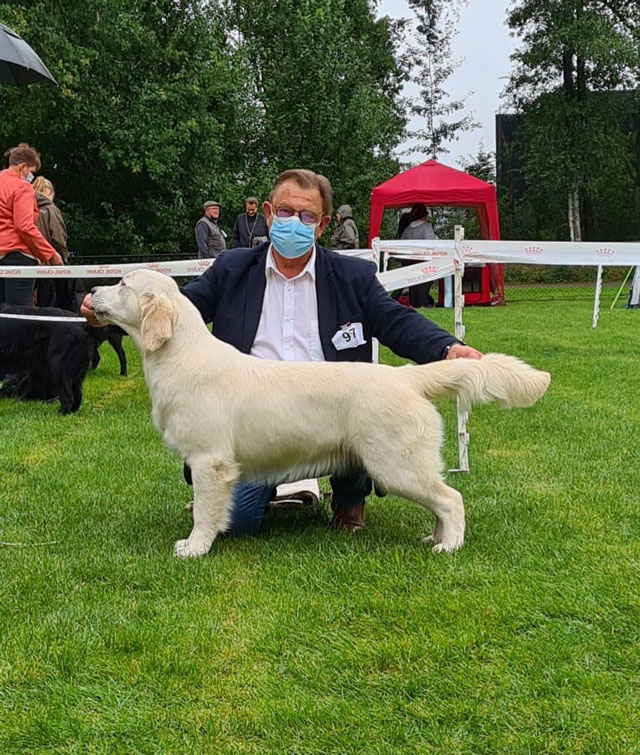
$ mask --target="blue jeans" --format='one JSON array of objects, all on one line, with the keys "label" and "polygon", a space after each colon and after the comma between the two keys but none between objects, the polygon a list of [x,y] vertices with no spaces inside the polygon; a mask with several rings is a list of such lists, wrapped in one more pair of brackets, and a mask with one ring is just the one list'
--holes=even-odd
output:
[{"label": "blue jeans", "polygon": [[[234,487],[232,497],[232,507],[231,522],[227,534],[236,536],[257,534],[260,530],[267,506],[272,496],[273,487],[262,483],[245,483],[239,482]],[[363,469],[349,473],[331,477],[330,481],[333,491],[333,508],[349,507],[364,502],[365,497],[371,492],[371,480]],[[188,484],[192,484],[190,468],[185,463],[184,468],[184,478]]]},{"label": "blue jeans", "polygon": [[237,483],[234,487],[232,496],[233,504],[230,527],[226,533],[234,536],[247,535],[254,535],[258,533],[261,527],[267,505],[272,497],[273,486],[257,483]]}]

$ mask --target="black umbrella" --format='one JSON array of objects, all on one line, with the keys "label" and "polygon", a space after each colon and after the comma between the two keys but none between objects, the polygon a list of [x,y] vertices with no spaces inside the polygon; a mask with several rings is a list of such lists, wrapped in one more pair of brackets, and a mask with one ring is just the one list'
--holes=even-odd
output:
[{"label": "black umbrella", "polygon": [[26,42],[16,33],[4,25],[0,23],[0,84],[7,84],[20,86],[35,82],[46,80],[57,83],[40,58]]}]

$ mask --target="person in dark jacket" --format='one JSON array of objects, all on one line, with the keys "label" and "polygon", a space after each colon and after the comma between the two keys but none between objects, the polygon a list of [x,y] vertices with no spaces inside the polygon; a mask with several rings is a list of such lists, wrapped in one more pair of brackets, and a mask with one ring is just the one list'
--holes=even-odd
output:
[{"label": "person in dark jacket", "polygon": [[231,248],[250,248],[269,239],[269,235],[265,217],[262,213],[258,212],[258,200],[254,197],[247,197],[245,201],[245,212],[238,214],[233,227]]},{"label": "person in dark jacket", "polygon": [[220,213],[220,206],[218,202],[210,200],[205,202],[203,206],[204,214],[197,223],[195,227],[195,232],[198,250],[198,258],[217,258],[220,253],[226,249],[226,234],[218,226],[218,221]]},{"label": "person in dark jacket", "polygon": [[[416,312],[400,305],[388,296],[376,276],[376,266],[370,262],[341,255],[316,244],[331,218],[331,186],[326,178],[306,169],[287,170],[276,179],[268,201],[263,204],[271,239],[255,248],[224,252],[205,273],[185,286],[181,291],[197,307],[206,323],[212,322],[212,335],[254,357],[291,361],[372,361],[372,338],[377,338],[399,355],[421,363],[461,357],[480,358],[480,354]],[[372,490],[372,483],[364,469],[352,469],[333,475],[332,527],[354,532],[363,527],[365,498]],[[259,531],[273,488],[261,482],[241,482],[234,487],[230,534],[254,534]],[[92,312],[89,294],[81,310],[93,325]],[[191,474],[185,467],[185,478]]]},{"label": "person in dark jacket", "polygon": [[[64,264],[68,264],[67,231],[61,211],[53,202],[55,194],[52,182],[42,176],[38,176],[32,184],[38,208],[38,214],[37,227],[45,238],[61,256]],[[42,278],[35,281],[36,300],[37,306],[64,306],[58,302],[59,286],[68,286],[69,280],[56,280],[52,278]]]},{"label": "person in dark jacket", "polygon": [[351,249],[355,249],[359,248],[359,235],[357,227],[353,219],[351,206],[345,204],[340,206],[336,213],[337,226],[332,235],[330,243],[331,248],[335,250]]},{"label": "person in dark jacket", "polygon": [[55,193],[53,185],[49,180],[42,176],[38,176],[34,181],[33,185],[38,209],[37,227],[45,238],[62,257],[64,264],[68,264],[67,229],[61,211],[54,202]]}]

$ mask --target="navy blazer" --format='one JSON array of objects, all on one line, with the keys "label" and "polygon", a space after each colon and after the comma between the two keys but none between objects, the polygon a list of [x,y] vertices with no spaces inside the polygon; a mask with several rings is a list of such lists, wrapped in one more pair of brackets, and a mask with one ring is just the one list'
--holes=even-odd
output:
[{"label": "navy blazer", "polygon": [[[410,359],[418,364],[440,360],[447,345],[459,342],[453,336],[413,310],[398,303],[388,295],[376,277],[376,266],[371,262],[339,254],[316,245],[316,284],[320,340],[326,361],[372,361],[371,338],[375,337],[399,356]],[[252,249],[234,249],[223,252],[203,275],[183,287],[182,291],[198,309],[206,322],[213,322],[213,335],[245,353],[250,353],[259,324],[266,285],[265,267],[269,241]],[[361,322],[366,343],[358,347],[337,351],[331,339],[344,324]]]}]

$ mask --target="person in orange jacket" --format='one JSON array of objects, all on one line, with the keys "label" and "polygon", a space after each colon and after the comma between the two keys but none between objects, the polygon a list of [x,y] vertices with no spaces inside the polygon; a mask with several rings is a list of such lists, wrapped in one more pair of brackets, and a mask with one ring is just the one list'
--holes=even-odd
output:
[{"label": "person in orange jacket", "polygon": [[[27,144],[21,143],[10,151],[8,159],[8,167],[0,172],[0,266],[27,266],[40,264],[55,265],[62,265],[63,261],[60,255],[46,240],[37,228],[38,209],[32,185],[33,175],[41,166],[39,154]],[[27,306],[31,304],[33,294],[34,278],[10,277],[0,276],[0,302]]]}]

